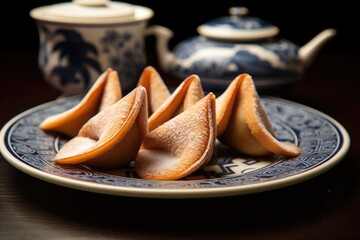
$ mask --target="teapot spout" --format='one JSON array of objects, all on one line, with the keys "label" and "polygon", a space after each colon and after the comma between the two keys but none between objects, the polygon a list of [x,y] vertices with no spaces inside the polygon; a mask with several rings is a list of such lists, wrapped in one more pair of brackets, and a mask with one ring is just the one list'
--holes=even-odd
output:
[{"label": "teapot spout", "polygon": [[165,27],[157,25],[154,25],[146,29],[146,34],[149,35],[154,35],[156,38],[156,50],[159,63],[160,67],[165,71],[169,71],[174,58],[174,54],[169,50],[168,44],[169,40],[173,37],[173,32],[169,29]]},{"label": "teapot spout", "polygon": [[330,28],[322,31],[306,44],[299,49],[299,57],[304,67],[307,67],[311,65],[321,48],[336,34],[336,30],[332,28]]}]

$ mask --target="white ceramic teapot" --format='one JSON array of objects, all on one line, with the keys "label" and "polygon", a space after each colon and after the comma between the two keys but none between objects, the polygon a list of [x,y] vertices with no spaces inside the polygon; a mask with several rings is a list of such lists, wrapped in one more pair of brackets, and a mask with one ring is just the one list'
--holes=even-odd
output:
[{"label": "white ceramic teapot", "polygon": [[316,36],[305,45],[300,47],[290,41],[276,36],[280,32],[278,28],[259,18],[247,16],[248,9],[243,7],[232,7],[229,16],[218,18],[198,27],[197,31],[200,35],[189,38],[178,44],[171,53],[168,48],[168,41],[173,35],[172,31],[161,26],[154,26],[147,30],[158,36],[157,45],[158,59],[162,68],[172,73],[182,80],[191,74],[198,74],[205,89],[213,91],[218,90],[224,90],[233,79],[240,73],[249,73],[253,77],[258,90],[263,91],[271,90],[288,85],[300,80],[305,70],[313,61],[319,51],[336,33],[336,29],[326,29]]},{"label": "white ceramic teapot", "polygon": [[63,92],[64,96],[84,93],[108,66],[118,71],[120,80],[123,90],[128,91],[135,86],[143,69],[146,65],[146,56],[144,47],[145,31],[148,21],[154,14],[152,10],[146,7],[106,0],[73,0],[72,2],[60,3],[36,8],[30,11],[30,16],[36,20],[40,37],[40,45],[38,62],[45,79],[53,86]]}]

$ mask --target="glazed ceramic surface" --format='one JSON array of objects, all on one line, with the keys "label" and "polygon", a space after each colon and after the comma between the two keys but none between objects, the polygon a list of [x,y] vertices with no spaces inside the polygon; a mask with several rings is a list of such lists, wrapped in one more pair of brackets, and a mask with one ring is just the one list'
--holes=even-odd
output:
[{"label": "glazed ceramic surface", "polygon": [[80,94],[87,91],[104,70],[111,68],[118,71],[122,88],[127,92],[135,86],[142,71],[146,64],[146,54],[144,45],[145,29],[148,21],[153,15],[152,10],[144,7],[115,2],[103,1],[103,5],[91,6],[92,1],[84,0],[84,5],[75,1],[71,3],[62,3],[37,8],[32,10],[30,14],[36,21],[38,27],[40,39],[39,58],[39,66],[49,84],[60,90],[66,95]]},{"label": "glazed ceramic surface", "polygon": [[142,71],[146,64],[146,59],[144,47],[144,39],[142,33],[145,27],[145,23],[111,25],[99,27],[95,25],[87,26],[54,24],[53,23],[38,23],[40,35],[39,66],[43,73],[46,80],[58,89],[69,95],[84,93],[94,82],[106,68],[110,67],[118,71],[121,84],[123,89],[131,89],[135,86]]},{"label": "glazed ceramic surface", "polygon": [[270,190],[295,184],[316,176],[332,168],[345,156],[350,144],[350,140],[346,130],[335,120],[324,114],[308,107],[291,102],[275,98],[261,98],[273,124],[276,136],[280,140],[295,142],[301,148],[301,155],[292,159],[251,157],[242,155],[219,143],[217,144],[211,161],[201,170],[183,180],[175,181],[155,181],[139,179],[134,172],[133,163],[122,169],[104,172],[97,171],[81,165],[77,166],[62,165],[54,163],[54,156],[68,139],[61,135],[46,133],[37,127],[47,116],[64,111],[76,105],[83,98],[77,97],[60,99],[38,106],[19,115],[8,122],[2,129],[0,135],[0,149],[5,159],[14,166],[22,171],[40,179],[67,187],[93,192],[126,196],[166,198],[184,198],[213,197],[246,194]]},{"label": "glazed ceramic surface", "polygon": [[277,36],[280,29],[259,18],[246,15],[248,10],[242,7],[235,7],[230,9],[230,16],[217,18],[196,28],[200,34],[180,42],[171,52],[166,44],[173,35],[172,30],[159,26],[152,28],[153,33],[158,36],[157,49],[161,67],[183,80],[191,74],[197,74],[201,79],[205,89],[210,91],[217,90],[225,90],[231,81],[239,74],[247,73],[252,76],[259,91],[289,85],[301,79],[307,67],[311,64],[321,47],[335,35],[335,29],[327,29],[321,32],[305,45],[300,47],[289,40]]},{"label": "glazed ceramic surface", "polygon": [[178,77],[183,78],[193,73],[198,74],[201,78],[205,88],[210,89],[218,88],[225,89],[238,73],[247,73],[252,75],[258,87],[266,87],[267,82],[260,82],[263,80],[275,81],[277,78],[287,82],[297,81],[301,75],[300,61],[298,57],[298,47],[289,41],[284,39],[275,39],[252,42],[241,43],[227,42],[219,42],[218,40],[208,39],[201,36],[197,36],[186,40],[181,43],[174,49],[174,53],[177,57],[174,60],[172,67],[173,71]]}]

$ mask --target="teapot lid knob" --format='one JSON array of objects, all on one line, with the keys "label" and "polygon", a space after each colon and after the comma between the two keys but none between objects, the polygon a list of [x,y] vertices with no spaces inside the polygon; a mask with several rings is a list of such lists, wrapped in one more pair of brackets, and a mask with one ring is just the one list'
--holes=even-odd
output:
[{"label": "teapot lid knob", "polygon": [[235,6],[237,7],[231,7],[229,10],[229,14],[233,16],[242,16],[247,15],[249,11],[248,8],[239,6]]},{"label": "teapot lid knob", "polygon": [[246,16],[249,12],[248,8],[240,6],[236,6],[229,9],[230,16],[223,17],[217,18],[207,23],[200,25],[197,30],[198,30],[199,34],[203,36],[220,40],[241,41],[251,41],[258,40],[275,36],[279,32],[278,28],[265,21],[261,19],[256,17]]}]

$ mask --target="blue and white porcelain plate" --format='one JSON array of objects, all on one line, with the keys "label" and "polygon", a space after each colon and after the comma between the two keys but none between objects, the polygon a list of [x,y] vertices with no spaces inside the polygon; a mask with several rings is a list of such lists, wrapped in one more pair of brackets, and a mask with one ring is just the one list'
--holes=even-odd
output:
[{"label": "blue and white porcelain plate", "polygon": [[226,196],[246,194],[276,189],[298,183],[317,176],[333,167],[342,160],[348,150],[350,143],[350,139],[346,130],[334,119],[314,109],[292,102],[276,98],[263,97],[262,100],[274,127],[276,137],[280,140],[292,141],[301,147],[301,156],[291,159],[281,158],[261,158],[242,155],[219,143],[217,145],[212,159],[204,169],[193,174],[185,179],[176,181],[158,181],[144,180],[135,176],[132,163],[125,168],[106,172],[100,172],[84,166],[72,166],[56,164],[53,159],[57,151],[68,140],[65,136],[46,133],[38,128],[39,123],[47,116],[69,109],[80,101],[80,96],[60,99],[38,106],[16,116],[3,127],[0,134],[0,148],[3,155],[8,162],[20,170],[37,178],[63,186],[86,191],[124,196],[160,198],[193,198]]}]

